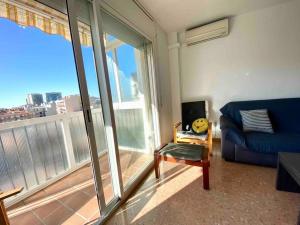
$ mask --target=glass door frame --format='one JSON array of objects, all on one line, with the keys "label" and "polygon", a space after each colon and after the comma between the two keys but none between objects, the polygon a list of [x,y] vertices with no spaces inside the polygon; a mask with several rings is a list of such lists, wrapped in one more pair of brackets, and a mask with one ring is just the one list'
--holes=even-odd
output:
[{"label": "glass door frame", "polygon": [[112,176],[112,181],[114,189],[115,195],[119,201],[123,196],[124,192],[123,187],[122,175],[121,171],[120,160],[118,152],[118,145],[116,128],[115,119],[113,111],[113,104],[110,87],[108,73],[104,43],[102,27],[102,20],[100,14],[100,4],[97,3],[97,1],[93,1],[93,3],[89,4],[90,22],[91,20],[92,37],[96,67],[98,82],[102,106],[104,120],[105,130],[107,138],[108,149],[109,153],[109,158],[111,169],[111,173],[115,176]]},{"label": "glass door frame", "polygon": [[[98,157],[96,141],[91,110],[83,58],[78,28],[78,17],[76,8],[77,0],[65,0],[67,8],[61,2],[61,0],[35,0],[41,3],[49,6],[68,15],[74,56],[78,81],[82,103],[83,114],[90,147],[91,160],[98,202],[100,209],[100,218],[99,223],[101,224],[108,219],[112,212],[116,210],[129,196],[145,176],[153,167],[153,161],[147,165],[141,173],[139,173],[136,179],[129,183],[129,186],[124,190],[121,170],[117,136],[113,105],[109,81],[109,75],[107,65],[103,31],[102,27],[101,6],[101,0],[86,1],[89,10],[91,26],[93,47],[95,60],[95,65],[97,74],[99,91],[103,113],[105,129],[105,133],[107,137],[108,150],[114,195],[113,200],[106,205],[103,186],[101,178],[101,172]],[[154,60],[155,56],[155,49],[151,48],[151,55],[147,55],[149,79],[151,96],[149,96],[152,102],[153,121],[154,127],[157,131],[154,140],[156,148],[160,143],[158,109],[159,101],[157,93],[156,81],[154,76],[156,68]],[[145,35],[155,46],[155,40],[150,39]]]},{"label": "glass door frame", "polygon": [[[109,74],[107,66],[106,50],[104,46],[104,35],[102,27],[102,12],[103,10],[111,16],[117,19],[125,25],[123,26],[128,26],[138,33],[143,36],[152,43],[146,47],[145,59],[145,66],[148,71],[149,93],[148,99],[151,103],[151,109],[153,129],[155,130],[153,138],[153,149],[149,149],[149,153],[153,153],[155,149],[159,148],[161,144],[160,133],[159,117],[159,113],[158,109],[160,104],[159,103],[157,86],[157,81],[155,77],[157,70],[157,66],[155,63],[156,54],[156,50],[154,46],[157,46],[156,36],[152,39],[137,28],[132,23],[128,24],[128,21],[118,14],[115,14],[113,9],[109,7],[104,7],[107,5],[106,3],[102,4],[103,0],[93,0],[93,6],[95,21],[100,21],[96,23],[96,27],[100,32],[96,34],[100,35],[97,40],[101,40],[102,46],[101,50],[102,52],[102,58],[104,65],[104,73],[106,81],[106,85],[110,88],[109,79]],[[108,204],[108,211],[112,211],[125,201],[129,196],[136,188],[148,173],[150,172],[154,165],[154,159],[149,163],[141,167],[144,169],[135,175],[134,179],[130,180],[123,189],[123,194],[121,197],[120,202],[117,202],[118,205]],[[109,92],[111,108],[110,114],[114,115],[113,103],[112,99],[111,92]],[[119,153],[119,149],[116,148],[117,156]]]},{"label": "glass door frame", "polygon": [[[107,65],[106,50],[104,44],[104,34],[102,24],[102,15],[101,10],[102,6],[101,4],[102,0],[93,0],[89,5],[89,9],[92,33],[92,37],[98,82],[102,106],[108,145],[109,157],[111,165],[112,180],[116,197],[111,202],[107,204],[103,210],[101,208],[101,213],[100,224],[108,219],[112,212],[116,210],[129,196],[146,175],[150,172],[154,164],[154,160],[143,168],[142,172],[138,174],[137,178],[128,184],[128,185],[124,191],[120,161],[119,150],[113,104],[109,80],[109,74]],[[157,106],[155,73],[154,59],[155,55],[152,48],[151,51],[147,56],[148,63],[145,65],[149,66],[149,81],[151,96],[148,97],[153,101],[153,105]],[[150,109],[153,111],[154,122],[154,127],[159,129],[158,114],[154,109]],[[154,137],[155,147],[160,146],[160,138]],[[75,0],[66,0],[69,1],[77,1]],[[153,40],[151,40],[152,44]]]},{"label": "glass door frame", "polygon": [[[104,119],[105,131],[107,137],[108,151],[113,186],[114,194],[114,198],[110,204],[115,204],[121,199],[123,194],[119,155],[117,154],[118,148],[115,123],[114,122],[114,114],[111,114],[112,103],[109,86],[105,83],[109,81],[101,74],[106,74],[103,70],[107,63],[103,59],[103,57],[100,53],[104,47],[103,41],[101,44],[101,37],[99,27],[96,28],[94,12],[95,7],[88,2],[85,3],[88,4],[92,31],[92,36],[94,53],[96,70],[97,74],[99,91],[102,105],[102,110]],[[69,21],[75,60],[76,64],[79,86],[81,94],[83,111],[88,137],[90,144],[91,159],[93,167],[93,171],[97,196],[100,209],[101,218],[108,214],[106,202],[105,201],[104,191],[101,176],[101,172],[98,157],[95,133],[94,130],[93,119],[91,113],[90,103],[88,89],[84,67],[83,58],[78,28],[78,20],[76,0],[66,0],[67,4]]]},{"label": "glass door frame", "polygon": [[[107,139],[113,186],[115,197],[111,202],[105,205],[104,195],[102,194],[103,190],[102,182],[96,182],[96,185],[99,185],[97,192],[100,188],[99,200],[101,204],[101,210],[100,208],[101,216],[99,222],[102,223],[108,219],[112,212],[116,210],[129,196],[149,171],[153,168],[154,163],[153,161],[143,168],[145,169],[139,174],[137,178],[128,184],[129,186],[124,191],[122,176],[120,161],[119,150],[116,128],[112,97],[110,88],[108,66],[107,68],[106,52],[104,44],[104,35],[102,26],[101,5],[101,0],[93,0],[89,6],[90,22],[91,20],[92,39],[94,51],[95,63],[102,106],[105,129]],[[87,101],[85,106],[86,118],[92,120],[90,113],[89,104],[87,104],[89,100],[87,91],[86,82],[83,81],[85,96]],[[94,169],[95,176],[100,177],[101,173],[97,168],[98,160],[96,152],[97,152],[96,146],[90,150],[96,155],[91,159],[96,166]],[[74,34],[78,37],[74,40],[72,35],[73,45],[77,45],[77,48],[80,49],[80,43],[78,30],[74,30]],[[92,121],[87,120],[87,124],[89,125],[91,137],[90,138],[95,139]],[[70,26],[77,26],[77,23],[76,17],[71,19],[69,15]],[[85,76],[83,67],[79,70],[79,75],[84,80]],[[154,71],[149,71],[150,80],[154,78]],[[75,14],[75,8],[70,10],[68,5],[68,13]],[[67,0],[67,3],[75,4],[76,0]],[[82,55],[78,53],[77,57],[82,61]],[[150,89],[153,89],[152,83],[150,83]],[[153,61],[149,62],[153,67]],[[152,92],[150,98],[154,98]],[[75,24],[71,24],[72,20]]]}]

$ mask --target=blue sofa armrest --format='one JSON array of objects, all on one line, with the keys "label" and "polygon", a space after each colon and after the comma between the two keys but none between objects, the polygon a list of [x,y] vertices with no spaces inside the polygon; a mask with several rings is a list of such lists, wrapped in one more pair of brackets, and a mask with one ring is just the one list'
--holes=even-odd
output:
[{"label": "blue sofa armrest", "polygon": [[222,137],[223,137],[227,140],[235,144],[242,146],[246,148],[246,140],[243,132],[231,119],[227,117],[222,115],[220,118],[220,128],[222,132]]}]

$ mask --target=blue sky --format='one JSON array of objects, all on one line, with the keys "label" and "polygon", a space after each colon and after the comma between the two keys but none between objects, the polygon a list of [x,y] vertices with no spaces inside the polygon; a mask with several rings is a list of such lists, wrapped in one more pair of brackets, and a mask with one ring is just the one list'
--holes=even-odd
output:
[{"label": "blue sky", "polygon": [[[42,93],[58,91],[62,92],[63,96],[73,94],[79,94],[76,70],[71,42],[58,35],[50,35],[43,32],[36,28],[30,27],[24,28],[6,19],[0,18],[0,75],[1,79],[0,88],[0,108],[18,106],[26,103],[26,95],[29,93]],[[84,64],[88,83],[90,96],[99,96],[93,57],[93,52],[91,47],[83,47]],[[118,54],[123,76],[127,80],[136,69],[132,47],[128,46],[119,49]],[[125,92],[130,93],[128,83],[130,82],[126,81],[121,83],[125,88]]]}]

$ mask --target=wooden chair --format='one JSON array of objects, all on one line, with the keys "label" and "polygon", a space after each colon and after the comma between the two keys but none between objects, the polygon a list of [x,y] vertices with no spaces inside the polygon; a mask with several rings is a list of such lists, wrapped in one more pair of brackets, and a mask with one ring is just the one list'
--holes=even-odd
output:
[{"label": "wooden chair", "polygon": [[180,137],[178,129],[181,124],[182,124],[181,122],[177,122],[175,125],[174,123],[173,132],[174,143],[187,143],[192,144],[203,145],[207,147],[210,155],[212,155],[212,124],[213,123],[209,122],[209,125],[207,133],[205,136],[201,135],[200,134],[197,138],[197,135],[185,135],[184,137]]},{"label": "wooden chair", "polygon": [[[190,131],[192,126],[193,121],[199,118],[209,118],[208,107],[209,104],[208,101],[201,100],[203,101],[188,102],[184,102],[181,107],[182,109],[182,122],[178,122],[174,124],[173,131],[173,137],[174,143],[188,143],[192,144],[203,145],[208,148],[210,156],[211,154],[212,156],[212,124],[213,123],[209,122],[208,130],[206,134],[198,135]],[[180,125],[182,125],[182,129],[180,131],[179,128]]]},{"label": "wooden chair", "polygon": [[19,188],[16,188],[16,189],[5,192],[1,192],[0,190],[0,224],[3,225],[8,225],[10,224],[9,221],[7,214],[6,209],[4,205],[4,199],[8,198],[15,195],[19,193],[23,190],[23,187]]},{"label": "wooden chair", "polygon": [[161,161],[164,161],[176,163],[180,163],[188,165],[202,167],[203,179],[203,188],[208,191],[209,187],[209,171],[210,163],[208,149],[201,145],[187,144],[181,144],[169,143],[169,144],[161,146],[162,147],[154,151],[154,157],[155,175],[158,180],[160,176],[160,171],[159,166]]}]

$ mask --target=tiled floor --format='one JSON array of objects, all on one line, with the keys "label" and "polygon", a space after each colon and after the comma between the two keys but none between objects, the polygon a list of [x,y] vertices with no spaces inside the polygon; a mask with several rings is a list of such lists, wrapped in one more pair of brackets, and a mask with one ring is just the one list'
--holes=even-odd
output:
[{"label": "tiled floor", "polygon": [[[74,225],[79,224],[86,224],[94,221],[99,217],[99,213],[97,201],[92,178],[92,170],[90,164],[87,165],[72,173],[55,183],[38,192],[15,205],[9,208],[9,217],[12,225],[49,225],[70,224]],[[152,160],[152,156],[130,151],[120,151],[120,161],[124,185],[126,185],[127,181],[135,175],[141,167]],[[113,196],[109,166],[107,155],[100,157],[99,161],[102,174],[102,180],[104,188],[104,194],[107,202],[111,200]]]},{"label": "tiled floor", "polygon": [[219,144],[214,143],[214,155],[211,162],[210,175],[211,190],[207,191],[203,190],[202,185],[202,176],[200,168],[163,162],[161,165],[161,176],[160,180],[156,180],[152,172],[137,191],[116,213],[107,223],[107,225],[153,225],[157,224],[164,225],[242,225],[246,224],[257,225],[295,225],[300,208],[300,194],[276,191],[275,186],[276,169],[236,163],[227,162],[221,159]]}]

